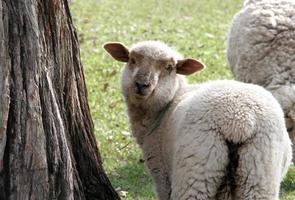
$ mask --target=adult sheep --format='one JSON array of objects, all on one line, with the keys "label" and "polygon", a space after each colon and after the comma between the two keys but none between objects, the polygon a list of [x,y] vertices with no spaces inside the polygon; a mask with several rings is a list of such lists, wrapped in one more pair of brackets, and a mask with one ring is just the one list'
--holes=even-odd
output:
[{"label": "adult sheep", "polygon": [[[230,67],[236,79],[240,81],[261,85],[271,92],[279,102],[284,110],[287,127],[292,143],[295,144],[295,0],[249,0],[244,3],[243,8],[234,17],[228,37],[227,57],[229,62]],[[295,147],[293,144],[293,156],[295,155]],[[295,161],[295,157],[293,157],[293,163]]]},{"label": "adult sheep", "polygon": [[271,94],[259,86],[233,81],[215,81],[198,85],[188,85],[180,74],[188,75],[200,70],[204,67],[202,63],[194,59],[183,59],[181,55],[162,43],[153,41],[139,42],[129,49],[121,43],[108,43],[103,46],[114,59],[126,63],[121,76],[121,88],[127,107],[132,132],[142,150],[146,164],[155,183],[158,199],[163,200],[178,200],[253,199],[264,199],[273,200],[278,198],[280,182],[290,163],[291,153],[290,140],[287,133],[281,108]]}]

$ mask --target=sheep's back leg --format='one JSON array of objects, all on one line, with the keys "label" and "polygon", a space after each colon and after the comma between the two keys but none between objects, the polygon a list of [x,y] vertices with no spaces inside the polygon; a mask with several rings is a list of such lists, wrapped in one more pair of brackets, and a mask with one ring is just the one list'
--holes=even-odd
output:
[{"label": "sheep's back leg", "polygon": [[283,135],[281,139],[276,138],[275,140],[270,133],[258,134],[253,138],[241,146],[238,151],[239,161],[238,166],[236,172],[236,176],[235,183],[236,181],[235,198],[233,199],[254,200],[252,199],[267,200],[278,200],[279,188],[282,177],[285,172],[289,162],[291,154],[289,155],[291,149],[287,149],[289,146],[283,142]]},{"label": "sheep's back leg", "polygon": [[179,137],[174,158],[172,178],[172,187],[171,200],[215,200],[217,193],[226,173],[226,168],[228,164],[228,148],[223,138],[216,132],[211,130],[207,131],[195,131],[192,133],[188,129]]},{"label": "sheep's back leg", "polygon": [[288,130],[289,136],[291,140],[293,145],[292,148],[293,154],[293,158],[292,160],[294,164],[295,162],[295,107],[294,105],[290,111],[287,116],[289,117],[285,119]]}]

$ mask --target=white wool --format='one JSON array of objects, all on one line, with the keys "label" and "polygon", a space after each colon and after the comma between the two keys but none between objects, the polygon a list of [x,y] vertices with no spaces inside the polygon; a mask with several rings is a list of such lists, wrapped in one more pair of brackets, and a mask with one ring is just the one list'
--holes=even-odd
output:
[{"label": "white wool", "polygon": [[[261,85],[271,92],[280,103],[285,113],[287,125],[289,131],[289,135],[294,145],[295,141],[295,57],[295,0],[250,0],[245,2],[245,6],[234,17],[228,39],[227,57],[231,69],[236,79],[240,81]],[[295,147],[292,154],[295,155]]]},{"label": "white wool", "polygon": [[[121,79],[122,87],[122,92],[125,98],[132,132],[141,148],[147,166],[156,186],[157,195],[159,200],[178,200],[197,199],[220,200],[260,199],[277,200],[279,192],[280,183],[290,164],[291,154],[291,146],[284,120],[283,112],[275,98],[267,91],[260,86],[233,81],[214,81],[198,85],[187,85],[180,76],[174,73],[159,76],[154,90],[148,98],[134,103],[130,89],[134,86],[132,68],[128,63],[123,70]],[[167,58],[179,59],[179,54],[162,43],[149,41],[136,44],[130,50],[140,52],[144,57],[144,70],[151,69],[147,67],[155,65],[156,60]],[[163,117],[159,119],[159,113],[165,112]],[[234,167],[234,172],[229,170]]]}]

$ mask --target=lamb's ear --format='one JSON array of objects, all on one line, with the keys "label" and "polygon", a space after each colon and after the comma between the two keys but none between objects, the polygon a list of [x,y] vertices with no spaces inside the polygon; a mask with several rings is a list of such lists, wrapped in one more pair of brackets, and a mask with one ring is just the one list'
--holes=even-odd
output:
[{"label": "lamb's ear", "polygon": [[129,51],[127,47],[121,43],[117,42],[109,42],[104,44],[103,47],[115,60],[122,62],[128,62],[129,58]]},{"label": "lamb's ear", "polygon": [[206,66],[203,63],[195,59],[190,58],[186,58],[188,59],[178,60],[176,65],[177,71],[178,74],[189,75],[204,68]]}]

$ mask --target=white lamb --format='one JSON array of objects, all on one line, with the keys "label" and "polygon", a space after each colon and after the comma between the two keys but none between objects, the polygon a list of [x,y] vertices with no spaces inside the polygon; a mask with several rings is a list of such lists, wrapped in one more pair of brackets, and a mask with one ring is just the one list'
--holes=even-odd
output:
[{"label": "white lamb", "polygon": [[[227,55],[230,67],[236,79],[244,82],[257,84],[263,86],[273,94],[279,102],[284,110],[287,127],[292,143],[295,144],[295,0],[249,0],[244,2],[244,6],[238,14],[234,17],[228,39],[228,44]],[[293,144],[293,156],[295,155],[295,147]],[[295,156],[292,160],[295,161]]]},{"label": "white lamb", "polygon": [[226,199],[247,200],[259,199],[274,200],[278,198],[280,183],[290,163],[291,155],[291,146],[284,122],[283,113],[279,105],[272,95],[260,86],[232,81],[215,81],[198,85],[188,85],[179,74],[188,75],[202,69],[205,65],[194,59],[183,59],[181,55],[162,43],[153,41],[139,42],[129,49],[120,43],[108,43],[103,46],[109,54],[116,60],[127,63],[122,73],[121,82],[122,90],[127,106],[132,132],[142,150],[146,164],[155,183],[158,199],[163,200],[222,200]]}]

